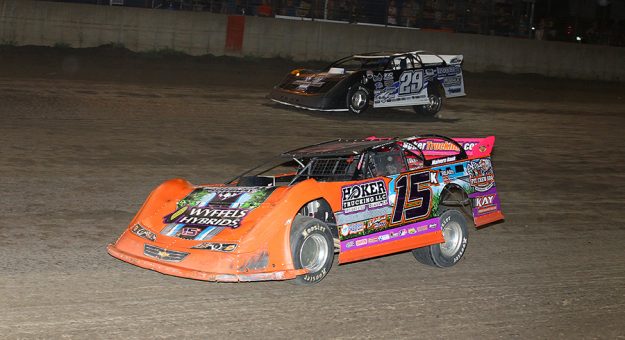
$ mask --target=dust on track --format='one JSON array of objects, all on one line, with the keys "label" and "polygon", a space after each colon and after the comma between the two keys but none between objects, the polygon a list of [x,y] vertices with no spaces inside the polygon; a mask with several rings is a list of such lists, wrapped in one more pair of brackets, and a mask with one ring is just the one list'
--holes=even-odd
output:
[{"label": "dust on track", "polygon": [[[622,131],[625,126],[624,85],[496,74],[467,74],[467,97],[449,101],[441,119],[426,119],[406,110],[371,111],[360,117],[294,110],[270,104],[265,98],[269,86],[293,65],[288,62],[213,58],[187,60],[176,55],[158,59],[124,54],[114,61],[109,52],[41,50],[37,48],[3,49],[3,64],[0,68],[0,187],[3,218],[0,224],[0,335],[9,338],[152,338],[156,337],[361,338],[467,337],[474,338],[625,338],[625,283],[624,218],[625,156]],[[302,288],[282,282],[217,284],[170,277],[126,264],[107,255],[105,246],[116,239],[152,189],[166,178],[183,177],[195,183],[219,182],[283,150],[338,137],[405,136],[420,133],[437,133],[452,136],[497,136],[493,159],[506,222],[471,233],[467,252],[460,264],[444,271],[421,266],[407,253],[335,267],[320,285]]]}]

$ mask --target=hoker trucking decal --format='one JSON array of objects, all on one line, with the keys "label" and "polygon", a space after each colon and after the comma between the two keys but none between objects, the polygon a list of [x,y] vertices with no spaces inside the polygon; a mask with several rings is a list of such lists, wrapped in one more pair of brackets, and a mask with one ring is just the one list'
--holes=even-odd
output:
[{"label": "hoker trucking decal", "polygon": [[379,207],[388,204],[388,196],[385,183],[382,179],[374,181],[356,184],[342,187],[342,208],[345,213],[362,211],[371,208]]}]

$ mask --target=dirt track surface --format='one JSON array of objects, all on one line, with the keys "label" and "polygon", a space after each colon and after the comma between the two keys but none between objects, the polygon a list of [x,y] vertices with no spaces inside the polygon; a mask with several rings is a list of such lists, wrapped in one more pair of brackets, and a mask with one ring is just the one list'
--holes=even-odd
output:
[{"label": "dirt track surface", "polygon": [[[265,70],[258,74],[248,74],[249,61],[209,58],[194,71],[191,63],[171,65],[172,59],[147,61],[140,72],[127,63],[110,64],[110,58],[73,51],[56,52],[57,59],[22,49],[5,53],[0,72],[0,205],[3,211],[0,226],[0,335],[4,338],[152,338],[157,337],[230,338],[467,338],[625,338],[625,195],[625,149],[623,131],[625,124],[625,86],[619,84],[574,82],[529,76],[467,75],[468,97],[449,101],[440,119],[427,119],[402,110],[371,111],[357,118],[345,114],[313,113],[271,105],[264,97],[270,86],[291,66],[274,61],[253,60]],[[151,190],[166,178],[183,177],[195,183],[217,183],[283,150],[339,137],[406,136],[421,133],[435,133],[458,137],[497,135],[493,161],[506,222],[470,233],[469,247],[463,260],[452,269],[438,270],[418,264],[409,252],[341,266],[336,265],[322,283],[312,287],[301,287],[282,282],[219,284],[177,278],[138,268],[110,257],[105,249],[124,229]],[[209,71],[211,82],[202,81]]]}]

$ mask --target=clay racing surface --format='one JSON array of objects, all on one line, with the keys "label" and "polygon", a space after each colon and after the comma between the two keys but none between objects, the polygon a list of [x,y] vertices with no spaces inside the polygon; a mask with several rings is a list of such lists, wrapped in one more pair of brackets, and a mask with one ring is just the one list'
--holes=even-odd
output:
[{"label": "clay racing surface", "polygon": [[[0,69],[0,205],[3,211],[0,226],[0,334],[6,338],[152,338],[156,337],[357,338],[403,338],[426,337],[461,338],[625,338],[625,216],[624,85],[497,74],[468,74],[466,78],[467,97],[448,101],[440,119],[423,118],[404,110],[369,111],[362,116],[294,110],[271,104],[263,97],[294,63],[271,60],[195,59],[179,56],[134,56],[123,51],[22,49],[3,49]],[[184,177],[195,183],[218,183],[280,151],[339,137],[406,136],[421,133],[435,133],[458,137],[496,135],[493,164],[506,222],[471,232],[466,257],[453,268],[442,270],[419,265],[409,252],[335,267],[319,285],[304,288],[281,282],[218,284],[171,277],[139,268],[109,257],[104,248],[120,234],[152,189],[167,178]]]}]

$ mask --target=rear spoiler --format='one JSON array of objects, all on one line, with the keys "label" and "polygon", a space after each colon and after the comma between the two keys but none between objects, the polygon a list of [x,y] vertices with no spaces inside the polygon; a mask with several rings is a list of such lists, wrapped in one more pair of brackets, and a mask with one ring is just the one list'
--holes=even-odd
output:
[{"label": "rear spoiler", "polygon": [[448,65],[461,65],[464,59],[463,55],[439,55],[431,52],[423,51],[415,51],[411,53],[418,57],[422,64],[437,64],[442,62]]}]

